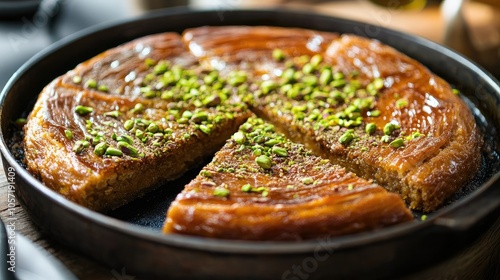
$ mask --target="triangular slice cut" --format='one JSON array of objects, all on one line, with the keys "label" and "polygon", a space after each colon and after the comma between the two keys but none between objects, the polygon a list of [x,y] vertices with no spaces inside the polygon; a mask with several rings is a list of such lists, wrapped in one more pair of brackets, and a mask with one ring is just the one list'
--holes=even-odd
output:
[{"label": "triangular slice cut", "polygon": [[226,239],[253,240],[297,240],[342,235],[375,229],[411,220],[413,217],[398,194],[388,193],[385,189],[319,157],[312,155],[303,145],[294,143],[286,139],[284,135],[275,132],[274,126],[258,118],[250,118],[203,169],[195,179],[189,183],[170,206],[163,232],[168,233],[176,233]]},{"label": "triangular slice cut", "polygon": [[[158,59],[159,54],[168,53],[169,43],[165,49],[152,49],[149,55],[136,60],[138,82],[122,81],[123,76],[131,71],[130,66],[112,68],[113,62],[120,61],[119,65],[125,65],[126,50],[135,52],[134,44],[145,45],[136,41],[118,49],[123,51],[110,60],[108,56],[100,56],[82,64],[72,71],[56,79],[42,91],[24,129],[25,158],[29,171],[39,178],[45,185],[75,202],[94,210],[105,211],[119,207],[170,180],[174,180],[215,153],[251,114],[244,103],[240,101],[232,90],[234,86],[225,81],[217,81],[217,72],[206,72],[197,64],[181,64],[178,60]],[[105,91],[98,85],[103,81],[108,81],[104,85],[108,85]],[[120,84],[128,90],[119,93]],[[97,75],[88,69],[100,69]],[[110,83],[113,77],[121,83]],[[110,55],[117,52],[112,50],[105,53]],[[97,81],[91,87],[89,81]],[[153,38],[164,38],[159,35]],[[107,75],[101,74],[106,70]]]}]

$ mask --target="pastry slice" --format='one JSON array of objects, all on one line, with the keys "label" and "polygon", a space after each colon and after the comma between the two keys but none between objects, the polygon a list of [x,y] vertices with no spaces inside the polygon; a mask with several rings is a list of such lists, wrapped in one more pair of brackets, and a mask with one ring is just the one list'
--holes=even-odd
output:
[{"label": "pastry slice", "polygon": [[[166,61],[161,63],[173,65],[160,73],[156,72],[155,65],[150,65],[152,76],[149,82],[141,86],[156,94],[147,98],[113,94],[94,90],[81,89],[64,81],[66,76],[60,77],[47,86],[40,95],[24,129],[24,146],[26,163],[29,171],[40,179],[45,185],[75,202],[94,210],[105,211],[119,207],[166,182],[177,178],[216,152],[250,115],[248,109],[227,87],[233,87],[225,82],[218,82],[217,88],[212,87],[215,77],[213,73],[199,73],[194,69],[186,69]],[[157,86],[168,71],[173,72],[174,80],[161,88]]]},{"label": "pastry slice", "polygon": [[375,229],[412,220],[413,216],[399,195],[390,193],[380,186],[360,178],[342,168],[314,155],[302,145],[287,140],[283,134],[276,133],[274,126],[257,118],[250,118],[214,157],[211,163],[204,167],[197,177],[187,185],[170,206],[163,232],[168,233],[177,233],[215,238],[249,240],[298,240],[349,234]]},{"label": "pastry slice", "polygon": [[287,69],[300,74],[297,79],[286,82],[276,81],[281,85],[257,97],[254,109],[259,115],[272,121],[292,139],[304,143],[318,154],[365,178],[373,179],[391,191],[401,194],[411,208],[427,212],[435,210],[448,198],[476,174],[481,161],[482,140],[472,113],[450,85],[418,63],[393,49],[378,42],[345,34],[338,40],[334,41],[319,64],[310,72],[305,71],[305,65],[311,65],[313,58],[306,64],[294,64]]}]

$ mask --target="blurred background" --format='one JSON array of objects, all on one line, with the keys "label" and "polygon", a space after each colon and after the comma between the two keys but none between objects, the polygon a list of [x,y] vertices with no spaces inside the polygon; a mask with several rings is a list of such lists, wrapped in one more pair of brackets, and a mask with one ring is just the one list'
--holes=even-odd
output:
[{"label": "blurred background", "polygon": [[102,23],[135,17],[156,9],[178,6],[188,6],[192,8],[228,9],[251,8],[290,8],[305,9],[325,14],[362,21],[419,35],[448,46],[464,54],[486,68],[498,78],[500,77],[500,0],[448,0],[444,1],[430,0],[357,0],[344,1],[334,0],[268,0],[264,1],[252,0],[105,0],[0,0],[0,89],[4,86],[11,75],[26,61],[36,53],[52,43],[87,27]]}]

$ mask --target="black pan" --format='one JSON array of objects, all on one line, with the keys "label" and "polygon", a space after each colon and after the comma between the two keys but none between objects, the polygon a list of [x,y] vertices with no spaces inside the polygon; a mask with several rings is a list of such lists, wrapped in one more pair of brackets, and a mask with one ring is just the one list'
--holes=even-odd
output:
[{"label": "black pan", "polygon": [[[297,11],[277,10],[236,10],[194,11],[182,9],[163,11],[132,20],[90,29],[55,44],[31,59],[12,77],[1,96],[1,148],[5,170],[12,166],[16,171],[16,193],[22,205],[40,228],[54,239],[71,248],[116,269],[126,268],[127,273],[152,278],[222,278],[233,279],[254,278],[258,279],[381,278],[407,275],[420,271],[437,271],[450,260],[463,254],[470,245],[485,240],[489,256],[498,263],[500,191],[500,161],[498,155],[500,139],[500,88],[498,82],[481,68],[451,50],[421,38],[362,23]],[[103,214],[94,212],[73,203],[45,187],[24,169],[8,146],[14,134],[13,121],[29,112],[37,95],[46,84],[83,61],[109,48],[147,34],[169,31],[181,32],[187,28],[205,25],[267,25],[297,27],[356,34],[378,39],[416,59],[461,90],[462,96],[472,108],[483,131],[487,147],[483,154],[483,167],[477,176],[444,207],[428,216],[426,221],[417,220],[378,231],[329,239],[298,242],[252,242],[217,240],[178,235],[163,235],[160,230],[168,204],[194,174],[192,173],[152,194],[111,213]]]}]

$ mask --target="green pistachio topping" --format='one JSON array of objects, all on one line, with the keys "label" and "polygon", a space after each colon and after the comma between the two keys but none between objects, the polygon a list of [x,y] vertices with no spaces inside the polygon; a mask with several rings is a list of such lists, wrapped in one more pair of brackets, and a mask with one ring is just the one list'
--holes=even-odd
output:
[{"label": "green pistachio topping", "polygon": [[97,81],[94,79],[88,79],[85,84],[86,87],[89,88],[93,88],[93,89],[97,88]]},{"label": "green pistachio topping", "polygon": [[369,123],[367,124],[366,124],[365,128],[365,132],[371,135],[372,134],[376,131],[376,127],[375,123]]},{"label": "green pistachio topping", "polygon": [[383,135],[381,138],[381,142],[388,143],[390,140],[390,136],[388,135]]},{"label": "green pistachio topping", "polygon": [[327,85],[332,81],[333,77],[332,70],[330,68],[326,68],[321,72],[320,79],[320,84],[325,85]]},{"label": "green pistachio topping", "polygon": [[140,139],[143,139],[145,136],[146,135],[145,132],[139,129],[138,128],[135,132],[135,136]]},{"label": "green pistachio topping", "polygon": [[104,116],[107,116],[117,118],[122,115],[120,111],[115,110],[115,111],[106,112],[105,111]]},{"label": "green pistachio topping", "polygon": [[209,116],[207,112],[205,111],[201,111],[194,113],[191,117],[191,121],[195,122],[193,123],[198,123],[198,124],[208,120],[209,118]]},{"label": "green pistachio topping", "polygon": [[113,139],[117,141],[122,141],[126,142],[130,144],[133,144],[133,138],[128,135],[120,135],[122,136],[118,136]]},{"label": "green pistachio topping", "polygon": [[277,146],[273,146],[272,148],[272,152],[277,155],[283,157],[287,157],[288,155],[288,151],[284,148]]},{"label": "green pistachio topping", "polygon": [[134,126],[134,121],[132,120],[128,120],[124,122],[124,128],[128,131],[130,131]]},{"label": "green pistachio topping", "polygon": [[255,160],[255,161],[261,168],[266,169],[270,169],[272,166],[272,161],[268,156],[264,155],[259,155]]},{"label": "green pistachio topping", "polygon": [[136,113],[142,113],[144,110],[144,105],[142,103],[138,103],[136,104],[135,104],[134,108],[130,110],[131,112],[135,114]]},{"label": "green pistachio topping", "polygon": [[351,131],[347,131],[340,137],[338,141],[342,144],[344,145],[348,144],[354,139],[354,135]]},{"label": "green pistachio topping", "polygon": [[374,111],[370,111],[366,114],[371,117],[376,117],[380,116],[380,111],[378,110],[372,110]]},{"label": "green pistachio topping", "polygon": [[262,82],[260,87],[262,91],[262,93],[267,94],[272,90],[273,90],[279,86],[273,81],[271,80],[267,80]]},{"label": "green pistachio topping", "polygon": [[396,102],[396,107],[398,108],[402,108],[408,106],[408,100],[403,98],[404,99],[398,99]]},{"label": "green pistachio topping", "polygon": [[155,133],[159,130],[159,126],[154,122],[153,122],[149,124],[146,130],[148,132]]},{"label": "green pistachio topping", "polygon": [[386,136],[387,135],[391,135],[393,131],[397,129],[397,126],[395,124],[391,123],[388,123],[384,126],[383,131]]},{"label": "green pistachio topping", "polygon": [[127,142],[123,141],[119,141],[117,144],[118,149],[122,151],[124,153],[133,156],[137,156],[138,152],[138,150]]},{"label": "green pistachio topping", "polygon": [[93,112],[93,108],[91,107],[84,106],[80,105],[77,105],[74,110],[75,110],[76,113],[80,115],[85,115]]},{"label": "green pistachio topping", "polygon": [[239,144],[244,144],[246,140],[246,138],[245,134],[240,131],[236,132],[233,136],[234,141]]},{"label": "green pistachio topping", "polygon": [[312,177],[304,177],[306,178],[302,178],[302,180],[301,180],[303,184],[308,185],[313,184],[314,180]]},{"label": "green pistachio topping", "polygon": [[218,187],[214,189],[213,194],[214,196],[221,197],[228,197],[230,195],[230,191],[227,189],[222,187]]},{"label": "green pistachio topping", "polygon": [[82,81],[82,77],[80,76],[73,76],[72,78],[72,82],[75,84],[80,84]]},{"label": "green pistachio topping", "polygon": [[73,150],[75,153],[79,153],[83,152],[83,151],[85,148],[84,142],[85,142],[87,141],[78,140],[78,142],[77,140],[73,146]]},{"label": "green pistachio topping", "polygon": [[461,92],[457,89],[452,89],[452,93],[456,95],[459,95],[460,93]]},{"label": "green pistachio topping", "polygon": [[105,154],[106,150],[108,147],[108,145],[104,142],[100,142],[102,143],[97,144],[94,149],[94,153],[99,156],[101,156]]},{"label": "green pistachio topping", "polygon": [[108,92],[109,88],[108,90],[108,86],[104,85],[99,85],[98,88],[98,90],[104,92]]},{"label": "green pistachio topping", "polygon": [[204,133],[209,135],[210,133],[211,135],[212,130],[211,126],[206,125],[202,124],[199,127],[200,130]]},{"label": "green pistachio topping", "polygon": [[253,189],[252,185],[248,184],[246,184],[242,186],[241,190],[244,192],[249,192]]},{"label": "green pistachio topping", "polygon": [[395,148],[398,148],[404,146],[405,144],[403,139],[399,138],[394,140],[390,143],[390,147],[391,146]]},{"label": "green pistachio topping", "polygon": [[72,140],[73,138],[73,134],[71,130],[65,130],[64,133],[65,131],[65,136],[68,140]]},{"label": "green pistachio topping", "polygon": [[423,135],[421,133],[417,131],[418,132],[413,132],[411,135],[411,139],[415,139],[420,137],[421,136]]},{"label": "green pistachio topping", "polygon": [[272,53],[272,57],[277,61],[283,61],[285,58],[285,56],[284,52],[280,49],[274,49]]},{"label": "green pistachio topping", "polygon": [[119,157],[123,155],[122,151],[116,148],[112,147],[108,147],[105,152],[104,154],[110,156],[117,156]]}]

